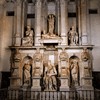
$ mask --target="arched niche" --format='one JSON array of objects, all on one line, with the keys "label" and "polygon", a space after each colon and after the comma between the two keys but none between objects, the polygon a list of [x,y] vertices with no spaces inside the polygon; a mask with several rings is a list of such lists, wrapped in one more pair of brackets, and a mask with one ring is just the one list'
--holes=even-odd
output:
[{"label": "arched niche", "polygon": [[58,14],[59,16],[58,12],[57,8],[58,10],[58,6],[57,2],[59,1],[53,0],[45,0],[42,6],[44,7],[42,8],[43,10],[42,16],[44,16],[42,22],[43,20],[43,26],[42,27],[43,29],[41,30],[46,30],[44,31],[48,32],[48,15],[53,15],[55,18],[55,24],[54,27],[55,25],[55,30],[54,30],[57,34],[58,32],[58,24],[57,26],[58,22]]},{"label": "arched niche", "polygon": [[79,73],[79,58],[75,55],[74,55],[70,57],[69,60],[70,74],[70,86],[75,88],[75,87],[79,86],[79,76],[80,78]]},{"label": "arched niche", "polygon": [[28,87],[30,87],[32,83],[31,79],[32,75],[32,61],[33,61],[32,57],[28,56],[26,56],[25,58],[24,56],[22,67],[22,82],[23,86]]}]

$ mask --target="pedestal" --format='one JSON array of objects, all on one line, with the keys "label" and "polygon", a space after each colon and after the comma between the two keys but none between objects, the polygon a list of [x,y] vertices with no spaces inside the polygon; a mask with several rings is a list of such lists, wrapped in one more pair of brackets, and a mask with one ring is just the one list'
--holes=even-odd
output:
[{"label": "pedestal", "polygon": [[58,43],[58,45],[60,45],[62,41],[62,38],[56,39],[58,38],[53,38],[55,39],[40,39],[39,41],[41,45],[45,44],[46,43]]},{"label": "pedestal", "polygon": [[82,77],[81,82],[82,80],[82,86],[81,84],[83,91],[84,89],[87,90],[93,90],[92,81],[93,77]]},{"label": "pedestal", "polygon": [[19,94],[20,84],[20,78],[18,77],[10,77],[10,87],[8,89],[8,95],[9,99],[8,97],[9,100],[14,100],[15,98],[18,99],[19,98]]},{"label": "pedestal", "polygon": [[20,77],[10,77],[10,87],[9,88],[13,89],[17,89],[21,86],[20,83]]},{"label": "pedestal", "polygon": [[69,91],[69,78],[63,77],[61,77],[59,78],[61,82],[60,91]]},{"label": "pedestal", "polygon": [[14,46],[20,46],[21,44],[21,38],[18,36],[17,36],[14,38],[15,40]]},{"label": "pedestal", "polygon": [[32,86],[31,90],[34,91],[41,91],[40,82],[41,77],[33,77],[32,80]]},{"label": "pedestal", "polygon": [[82,45],[87,45],[88,43],[87,39],[88,41],[87,35],[83,35],[82,38]]}]

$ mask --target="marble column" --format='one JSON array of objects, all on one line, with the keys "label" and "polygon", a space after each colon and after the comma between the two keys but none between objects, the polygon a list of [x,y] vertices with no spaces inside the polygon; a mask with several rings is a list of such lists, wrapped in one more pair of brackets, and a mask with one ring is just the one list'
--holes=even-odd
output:
[{"label": "marble column", "polygon": [[[3,27],[3,13],[4,11],[3,4],[4,3],[0,2],[0,21],[1,19],[0,24],[0,34],[1,32],[0,39],[0,61],[1,59],[1,57],[2,53],[1,55],[2,46],[1,48],[2,44],[3,41],[2,38],[3,33],[2,35],[3,29],[2,31]],[[1,61],[0,63],[1,66]]]},{"label": "marble column", "polygon": [[[3,29],[2,31],[3,27],[3,19],[4,7],[4,1],[2,0],[0,2],[0,21],[1,19],[0,24],[0,34],[1,32],[0,37],[0,68],[1,66],[0,70],[1,70],[3,66],[2,65],[2,56],[3,58],[2,53],[2,49],[3,51],[2,46],[2,41],[3,43],[2,37],[3,33],[2,35]],[[0,89],[1,87],[1,83],[2,79],[1,81],[2,77],[2,73],[0,71]]]},{"label": "marble column", "polygon": [[[30,3],[26,6],[29,6],[27,8],[27,12],[28,14],[32,14],[33,12],[32,8],[33,9],[34,9],[33,6],[35,6],[31,3]],[[27,18],[27,25],[31,26],[32,28],[32,18]]]},{"label": "marble column", "polygon": [[60,28],[61,27],[60,24],[60,2],[58,0],[56,1],[57,3],[56,9],[57,11],[57,33],[59,37],[61,31]]},{"label": "marble column", "polygon": [[46,33],[47,31],[47,4],[44,0],[42,8],[42,27],[41,25],[42,32],[44,29]]},{"label": "marble column", "polygon": [[67,16],[68,18],[67,13],[68,15],[67,8],[67,1],[65,0],[60,0],[60,4],[61,14],[61,37],[63,40],[61,45],[68,45],[67,33],[68,29],[68,20]]},{"label": "marble column", "polygon": [[36,0],[35,9],[35,46],[40,46],[39,40],[41,37],[41,0]]},{"label": "marble column", "polygon": [[81,23],[82,37],[82,45],[87,45],[88,44],[88,40],[87,27],[87,22],[86,24],[87,20],[87,7],[86,3],[87,5],[87,0],[81,0]]},{"label": "marble column", "polygon": [[25,36],[24,35],[24,31],[25,25],[26,24],[25,20],[27,16],[26,12],[27,8],[27,2],[25,1],[23,1],[22,8],[22,36],[21,37]]},{"label": "marble column", "polygon": [[81,32],[82,34],[81,25],[81,9],[80,0],[78,0],[77,3],[77,11],[78,15],[77,22],[78,27],[79,39],[79,43],[81,46],[82,42],[81,34],[82,36]]},{"label": "marble column", "polygon": [[15,29],[14,27],[15,30],[15,34],[14,32],[15,36],[14,39],[15,37],[15,41],[14,45],[16,46],[20,46],[21,44],[21,27],[22,29],[21,24],[21,16],[22,10],[21,12],[22,8],[21,10],[22,5],[22,1],[19,1],[19,0],[15,2],[15,23],[14,21]]}]

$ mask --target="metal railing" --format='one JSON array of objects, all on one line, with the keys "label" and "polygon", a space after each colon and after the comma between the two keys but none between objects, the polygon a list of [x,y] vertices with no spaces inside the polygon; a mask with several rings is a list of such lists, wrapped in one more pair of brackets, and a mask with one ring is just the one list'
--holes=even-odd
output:
[{"label": "metal railing", "polygon": [[4,89],[0,89],[0,100],[100,100],[100,90],[85,90],[69,91],[42,91],[44,92],[40,91],[24,90],[20,89],[21,90],[15,89],[8,89],[10,90]]},{"label": "metal railing", "polygon": [[0,89],[0,100],[7,100],[7,96],[8,90],[6,89]]}]

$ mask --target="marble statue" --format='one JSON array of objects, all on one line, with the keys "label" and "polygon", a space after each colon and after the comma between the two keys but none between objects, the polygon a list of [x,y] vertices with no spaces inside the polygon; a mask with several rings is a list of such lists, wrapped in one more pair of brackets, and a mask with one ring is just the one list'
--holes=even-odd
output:
[{"label": "marble statue", "polygon": [[55,20],[55,18],[53,14],[49,14],[48,17],[47,22],[48,20],[48,32],[46,34],[45,30],[43,30],[42,39],[53,39],[58,38],[60,37],[55,34],[54,33],[55,26],[54,28]]},{"label": "marble statue", "polygon": [[77,86],[78,86],[78,81],[79,73],[78,75],[79,71],[79,67],[77,59],[73,59],[73,61],[72,61],[70,66],[71,70],[71,75],[72,81],[72,85]]},{"label": "marble statue", "polygon": [[22,45],[25,46],[32,46],[33,44],[33,29],[32,31],[30,26],[27,26],[27,31],[25,33],[25,37],[22,38]]},{"label": "marble statue", "polygon": [[31,74],[30,73],[31,69],[31,65],[30,62],[28,62],[24,64],[23,69],[24,81],[24,86],[29,86],[30,84],[30,80]]},{"label": "marble statue", "polygon": [[86,62],[87,61],[90,59],[90,56],[88,51],[87,48],[84,48],[82,54],[81,52],[81,57],[82,61]]},{"label": "marble statue", "polygon": [[48,33],[50,33],[52,35],[54,32],[54,26],[55,18],[53,14],[49,14],[51,15],[48,15],[48,29],[49,29]]},{"label": "marble statue", "polygon": [[70,46],[71,45],[78,45],[78,38],[79,40],[78,34],[75,29],[73,25],[71,29],[68,33],[68,37]]},{"label": "marble statue", "polygon": [[50,59],[47,64],[48,65],[45,65],[44,75],[43,79],[45,90],[56,90],[57,89],[57,85],[56,78],[57,72],[55,68],[56,67],[52,65]]}]

